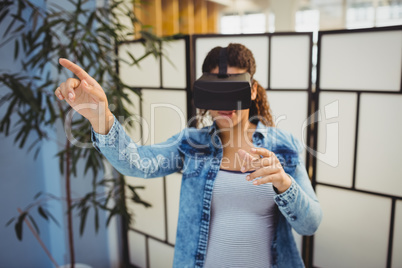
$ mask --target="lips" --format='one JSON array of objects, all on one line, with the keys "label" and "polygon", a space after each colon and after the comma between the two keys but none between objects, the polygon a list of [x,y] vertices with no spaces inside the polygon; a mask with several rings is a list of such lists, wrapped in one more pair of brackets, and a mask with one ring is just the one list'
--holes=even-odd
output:
[{"label": "lips", "polygon": [[219,111],[218,113],[220,116],[231,117],[233,116],[234,112],[235,111]]}]

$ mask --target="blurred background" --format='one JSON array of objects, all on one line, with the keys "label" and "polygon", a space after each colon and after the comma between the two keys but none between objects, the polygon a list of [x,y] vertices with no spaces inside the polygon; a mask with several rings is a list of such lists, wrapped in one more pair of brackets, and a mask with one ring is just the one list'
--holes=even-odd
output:
[{"label": "blurred background", "polygon": [[[128,88],[124,102],[132,116],[133,125],[124,124],[134,141],[145,145],[163,141],[187,126],[196,112],[191,100],[192,82],[201,75],[201,63],[207,52],[216,45],[225,46],[231,42],[243,43],[252,50],[257,62],[256,78],[266,90],[277,125],[293,134],[304,143],[303,158],[324,212],[323,223],[314,237],[295,236],[306,267],[402,267],[402,169],[400,153],[402,149],[402,1],[299,0],[151,0],[135,2],[126,1],[130,13],[135,15],[136,21],[131,21],[121,14],[123,23],[135,33],[115,47],[120,61],[112,68],[118,68],[118,76]],[[44,192],[64,199],[66,187],[64,175],[59,168],[60,157],[55,155],[65,147],[66,133],[62,121],[48,127],[50,139],[36,143],[40,149],[37,156],[15,143],[18,125],[11,126],[11,134],[6,134],[2,126],[0,134],[0,267],[52,267],[70,262],[66,210],[65,203],[51,201],[44,207],[57,219],[58,224],[37,212],[35,221],[27,218],[34,230],[38,227],[41,240],[56,262],[51,261],[28,226],[19,217],[18,207],[23,210]],[[164,177],[151,180],[125,177],[126,209],[132,213],[133,221],[129,223],[119,216],[112,219],[107,228],[105,223],[112,211],[89,209],[85,231],[80,235],[82,213],[73,210],[75,261],[94,267],[172,267],[181,177],[180,172]],[[16,42],[5,42],[8,16],[19,8],[10,1],[2,1],[0,13],[0,71],[2,75],[23,70],[23,64],[14,57]],[[79,200],[93,189],[93,172],[84,174],[86,163],[77,161],[78,175],[72,176],[71,189],[73,199]],[[99,0],[78,1],[66,0],[50,1],[27,1],[49,11],[56,5],[73,12],[80,1],[89,10],[112,5],[115,1]],[[131,60],[149,54],[142,41],[154,38],[165,57],[147,56],[136,65],[128,64]],[[18,113],[8,109],[11,100],[0,99],[0,118],[9,113],[18,122]],[[94,181],[117,176],[106,162]],[[22,13],[25,28],[35,28],[37,22],[32,15]],[[0,82],[0,98],[6,96],[12,86]],[[62,80],[56,66],[50,66],[50,77]],[[18,222],[24,225],[22,242],[17,239]],[[151,207],[129,200],[137,198],[136,194]],[[28,135],[27,143],[36,141],[36,135]],[[57,30],[62,36],[65,28]],[[62,77],[72,76],[65,72]],[[14,222],[5,226],[14,217]]]}]

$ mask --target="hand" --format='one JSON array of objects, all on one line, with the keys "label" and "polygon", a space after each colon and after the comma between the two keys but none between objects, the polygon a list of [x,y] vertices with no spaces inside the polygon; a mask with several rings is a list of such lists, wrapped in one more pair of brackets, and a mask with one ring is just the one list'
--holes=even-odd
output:
[{"label": "hand", "polygon": [[[281,164],[274,153],[264,148],[251,148],[251,153],[254,154],[260,155],[263,157],[257,157],[253,156],[249,153],[244,150],[240,149],[238,152],[241,159],[243,159],[241,170],[243,172],[254,170],[256,171],[250,174],[245,178],[249,181],[255,180],[253,182],[254,185],[258,185],[268,183],[272,183],[274,187],[276,187],[280,194],[281,193],[285,192],[290,186],[292,182],[290,178],[286,173],[283,168]],[[255,179],[259,177],[262,178]]]},{"label": "hand", "polygon": [[108,103],[107,98],[102,88],[95,79],[94,79],[79,66],[66,59],[60,58],[59,62],[62,66],[73,72],[79,79],[71,78],[60,84],[60,86],[55,90],[55,94],[60,100],[64,100],[75,110],[90,121],[95,131],[102,134],[107,134],[112,126],[114,118],[108,107]]}]

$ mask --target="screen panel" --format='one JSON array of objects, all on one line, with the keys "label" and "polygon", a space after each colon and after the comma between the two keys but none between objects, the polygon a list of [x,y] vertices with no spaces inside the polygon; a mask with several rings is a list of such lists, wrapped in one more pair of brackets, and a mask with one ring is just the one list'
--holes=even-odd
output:
[{"label": "screen panel", "polygon": [[128,235],[128,241],[130,250],[129,251],[129,259],[131,263],[139,267],[146,267],[146,261],[147,263],[146,256],[146,237],[143,235],[129,230]]},{"label": "screen panel", "polygon": [[143,126],[143,130],[144,144],[153,144],[163,142],[172,136],[178,133],[186,127],[186,106],[186,91],[170,90],[158,90],[144,89],[142,92],[143,103],[142,104],[142,115],[146,123]]},{"label": "screen panel", "polygon": [[149,247],[150,263],[149,268],[154,268],[173,267],[174,248],[165,244],[152,239],[149,239]]},{"label": "screen panel", "polygon": [[396,200],[395,220],[394,229],[393,248],[392,261],[392,268],[397,268],[402,267],[402,254],[400,254],[402,251],[402,200],[398,200],[397,202]]},{"label": "screen panel", "polygon": [[[145,145],[154,144],[166,141],[167,139],[176,134],[186,126],[186,92],[174,90],[161,90],[142,89],[142,115],[143,123],[142,127],[143,131],[143,141]],[[127,182],[131,185],[142,185],[146,187],[141,192],[141,198],[152,204],[152,209],[148,209],[141,205],[133,204],[129,205],[137,215],[141,215],[132,227],[142,232],[146,233],[163,240],[166,238],[165,228],[164,199],[163,178],[149,180],[145,180],[126,176]]]},{"label": "screen panel", "polygon": [[400,91],[402,66],[401,62],[402,54],[402,30],[388,31],[380,31],[340,33],[323,34],[321,38],[320,57],[319,65],[320,67],[320,89],[355,90],[397,91]]},{"label": "screen panel", "polygon": [[[126,118],[118,119],[123,125],[123,126],[127,133],[136,144],[142,144],[142,133],[141,128],[144,123],[142,120],[140,106],[140,97],[136,94],[130,90],[125,89],[125,93],[129,96],[128,97],[132,104],[128,104],[128,102],[124,100],[123,101],[124,104],[131,116],[130,118]],[[130,127],[129,123],[130,121],[132,125]]]},{"label": "screen panel", "polygon": [[177,223],[179,211],[179,206],[180,192],[181,186],[182,174],[177,173],[166,176],[166,188],[167,210],[168,208],[167,215],[168,235],[167,239],[170,244],[175,244],[176,239]]},{"label": "screen panel", "polygon": [[[322,121],[319,121],[318,128],[318,140],[317,151],[324,155],[317,157],[317,163],[316,178],[317,182],[327,183],[340,186],[351,187],[353,183],[354,151],[355,145],[356,118],[357,108],[357,93],[351,93],[321,92],[319,98],[319,110],[321,114]],[[326,107],[336,106],[333,115],[326,113]],[[334,150],[329,149],[335,144]]]},{"label": "screen panel", "polygon": [[138,59],[145,54],[145,47],[139,42],[133,42],[131,43],[124,43],[119,46],[119,75],[123,82],[130,86],[135,87],[153,87],[158,88],[161,86],[160,67],[159,60],[152,56],[149,56],[144,59],[140,61],[139,65],[129,65],[128,63],[133,62],[128,53],[130,53],[137,59]]},{"label": "screen panel", "polygon": [[[307,136],[307,127],[302,128],[307,119],[308,111],[308,92],[291,92],[267,91],[267,96],[271,109],[276,127],[283,129],[291,133],[301,142],[306,146]],[[305,150],[303,153],[303,159],[305,159]]]},{"label": "screen panel", "polygon": [[130,227],[141,232],[165,241],[166,234],[165,231],[165,218],[164,197],[163,178],[147,179],[137,178],[128,176],[124,176],[128,185],[137,186],[144,186],[145,189],[138,189],[137,194],[146,202],[150,203],[153,207],[148,208],[141,204],[134,203],[131,199],[132,195],[130,190],[126,189],[126,195],[128,199],[126,203],[127,208],[133,212],[134,220]]},{"label": "screen panel", "polygon": [[186,77],[186,40],[182,39],[178,39],[180,40],[166,41],[162,43],[162,51],[164,55],[162,58],[162,68],[163,88],[170,88],[185,89],[187,84]]},{"label": "screen panel", "polygon": [[[400,179],[401,167],[397,165],[398,153],[402,145],[399,141],[402,133],[400,125],[402,114],[401,106],[402,26],[393,27],[320,32],[317,81],[318,97],[320,110],[329,94],[350,94],[358,97],[339,98],[339,167],[343,172],[325,167],[317,158],[316,167],[316,187],[321,204],[329,203],[327,194],[343,191],[367,196],[367,197],[387,200],[391,203],[396,202],[396,211],[392,204],[381,217],[374,210],[375,219],[366,218],[366,222],[382,217],[390,223],[382,225],[387,228],[381,232],[384,240],[392,239],[394,248],[390,247],[383,242],[384,253],[374,259],[372,253],[367,253],[369,263],[365,261],[358,265],[358,258],[352,257],[357,262],[343,261],[344,265],[351,266],[378,267],[390,267],[400,260],[394,252],[402,250],[398,243],[401,233],[396,232],[398,221],[398,205],[402,196],[402,183]],[[361,259],[365,259],[360,249],[365,249],[378,242],[361,239],[353,240],[353,236],[343,236],[344,243],[333,246],[331,236],[335,231],[322,224],[315,237],[314,250],[314,266],[330,267],[332,261],[338,266],[342,266],[342,258],[348,260],[349,256],[343,251],[346,247],[350,255],[361,254]],[[343,204],[338,201],[344,199],[343,195],[334,196],[332,202],[339,207],[339,217],[346,217],[350,223],[357,221],[347,215],[351,206],[356,210],[369,211],[371,207],[363,205],[364,201],[356,203],[351,199]],[[320,152],[323,125],[318,124],[317,148]],[[327,205],[323,207],[324,223],[334,208]],[[339,225],[339,229],[349,232],[348,228],[355,225]],[[331,258],[331,251],[341,260],[340,264]],[[331,248],[325,251],[325,240],[330,241]],[[324,194],[319,193],[325,186],[329,190]],[[384,227],[371,227],[376,232]],[[383,263],[374,262],[380,258],[384,259]],[[349,241],[353,241],[354,247],[349,247]],[[394,233],[388,226],[394,226]],[[342,116],[342,112],[347,112],[347,116]],[[347,165],[341,165],[346,159]],[[366,224],[362,220],[361,225]],[[324,175],[328,178],[323,180]]]},{"label": "screen panel", "polygon": [[[156,60],[151,56],[140,62],[141,69],[137,69],[120,63],[120,74],[122,79],[130,85],[137,87],[142,96],[142,100],[132,92],[128,93],[130,100],[135,104],[128,107],[130,112],[136,114],[133,118],[121,120],[129,120],[134,121],[134,127],[126,128],[128,133],[136,143],[148,145],[165,141],[173,135],[181,131],[186,125],[187,98],[186,93],[191,88],[187,88],[187,78],[192,70],[187,68],[190,56],[189,45],[189,38],[182,38],[169,42],[163,43],[163,53],[168,57]],[[128,199],[126,203],[128,209],[134,212],[134,220],[130,230],[127,230],[128,243],[124,250],[128,257],[128,265],[133,265],[137,267],[164,267],[168,259],[171,264],[173,258],[173,254],[176,232],[181,175],[178,173],[170,175],[165,178],[158,178],[147,180],[127,176],[125,177],[127,184],[135,186],[144,186],[144,189],[138,189],[137,192],[143,200],[153,205],[149,208],[133,203]],[[134,51],[138,54],[133,53],[137,58],[141,53],[142,45],[137,41],[120,45],[119,51],[123,56],[128,57],[126,50]],[[126,189],[126,195],[130,198],[130,191]],[[137,73],[142,80],[136,80]],[[169,60],[173,61],[173,65]],[[161,77],[161,69],[163,73]]]},{"label": "screen panel", "polygon": [[273,35],[271,38],[271,48],[270,81],[270,89],[302,89],[307,90],[310,86],[310,79],[311,75],[310,71],[311,43],[311,39],[309,35]]},{"label": "screen panel", "polygon": [[268,58],[269,40],[268,36],[264,35],[256,36],[249,36],[245,35],[233,36],[227,37],[229,36],[206,36],[205,37],[201,36],[197,37],[195,41],[195,67],[196,79],[202,75],[202,64],[208,52],[213,48],[217,46],[225,47],[231,43],[240,43],[244,45],[251,50],[253,54],[256,61],[257,69],[254,77],[264,88],[268,88]]},{"label": "screen panel", "polygon": [[401,158],[402,144],[400,141],[402,136],[402,95],[396,94],[368,94],[361,94],[360,110],[356,171],[356,188],[381,193],[398,196],[402,196],[402,181],[400,175],[402,172]]},{"label": "screen panel", "polygon": [[314,238],[314,267],[321,267],[334,268],[343,267],[386,267],[387,259],[388,238],[390,222],[391,204],[391,199],[332,187],[317,185],[316,190],[321,205],[324,212],[323,220]]}]

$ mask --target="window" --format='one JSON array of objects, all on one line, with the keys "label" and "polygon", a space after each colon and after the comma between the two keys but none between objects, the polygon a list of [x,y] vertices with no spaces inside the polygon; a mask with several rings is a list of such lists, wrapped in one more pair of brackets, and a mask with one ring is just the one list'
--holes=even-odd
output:
[{"label": "window", "polygon": [[253,33],[262,33],[266,32],[266,18],[265,14],[261,13],[253,13],[249,14],[245,14],[241,15],[237,14],[229,14],[221,16],[220,25],[220,32],[223,34],[230,34]]},{"label": "window", "polygon": [[275,14],[271,12],[270,12],[268,16],[268,32],[272,33],[275,32]]},{"label": "window", "polygon": [[398,25],[402,24],[402,1],[394,1],[394,3],[391,2],[390,4],[382,3],[377,7],[376,18],[376,26],[383,26]]},{"label": "window", "polygon": [[305,10],[301,10],[296,12],[295,21],[295,30],[298,32],[313,32],[313,41],[316,42],[318,38],[318,33],[320,26],[320,14],[319,10],[311,9],[307,9]]},{"label": "window", "polygon": [[262,33],[266,32],[266,19],[264,14],[260,13],[255,13],[257,14],[247,14],[243,16],[242,17],[242,33]]},{"label": "window", "polygon": [[402,0],[394,1],[384,0],[364,2],[358,2],[355,0],[349,0],[348,2],[346,18],[346,28],[350,29],[355,28],[378,27],[385,26],[398,25],[402,24]]},{"label": "window", "polygon": [[307,9],[305,10],[301,10],[296,12],[295,21],[295,30],[298,32],[313,32],[313,40],[312,63],[313,64],[312,71],[312,81],[313,85],[316,81],[316,75],[317,53],[317,49],[318,33],[320,26],[320,14],[319,10],[311,9]]},{"label": "window", "polygon": [[356,28],[363,28],[374,27],[375,9],[372,4],[373,3],[355,3],[357,4],[352,4],[348,5],[346,16],[346,27],[347,29]]},{"label": "window", "polygon": [[220,30],[222,34],[240,34],[241,32],[241,20],[239,15],[224,15],[226,16],[222,16],[220,26],[221,29]]}]

